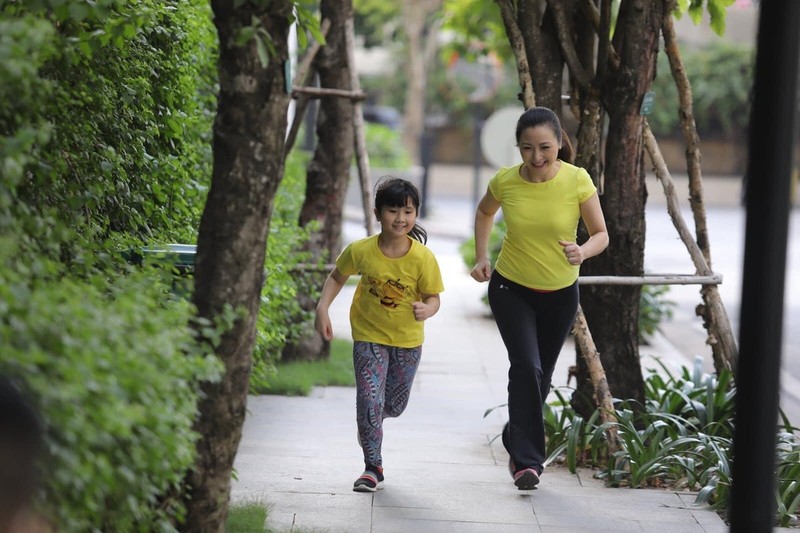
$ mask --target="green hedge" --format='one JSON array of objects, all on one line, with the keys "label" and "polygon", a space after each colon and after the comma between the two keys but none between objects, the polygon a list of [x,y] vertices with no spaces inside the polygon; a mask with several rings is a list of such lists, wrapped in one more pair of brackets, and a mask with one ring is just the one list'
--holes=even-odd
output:
[{"label": "green hedge", "polygon": [[[221,371],[221,363],[195,344],[189,324],[192,310],[187,302],[171,298],[168,290],[151,271],[134,272],[111,283],[99,276],[84,281],[34,276],[24,265],[7,261],[0,270],[0,373],[24,382],[44,420],[46,431],[42,503],[45,512],[62,531],[163,531],[182,514],[181,506],[169,496],[179,485],[194,456],[196,434],[192,430],[201,380],[214,380]],[[5,241],[0,249],[5,257],[13,257],[13,250]]]},{"label": "green hedge", "polygon": [[28,2],[4,2],[0,8],[0,165],[3,171],[0,193],[0,231],[23,234],[21,253],[44,254],[75,267],[96,259],[85,254],[99,242],[124,246],[156,240],[193,242],[210,176],[210,140],[214,106],[216,40],[208,2],[202,0],[142,1],[104,0],[90,3],[76,0],[43,0]]}]

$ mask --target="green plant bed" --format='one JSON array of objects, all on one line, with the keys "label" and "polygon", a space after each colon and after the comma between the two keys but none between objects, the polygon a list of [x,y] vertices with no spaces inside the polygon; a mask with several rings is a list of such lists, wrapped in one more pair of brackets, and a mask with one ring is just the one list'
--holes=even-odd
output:
[{"label": "green plant bed", "polygon": [[318,361],[301,361],[276,364],[276,371],[265,379],[266,384],[253,387],[254,394],[305,396],[309,394],[313,386],[354,386],[355,382],[352,359],[352,341],[334,339],[331,343],[331,351],[329,359]]}]

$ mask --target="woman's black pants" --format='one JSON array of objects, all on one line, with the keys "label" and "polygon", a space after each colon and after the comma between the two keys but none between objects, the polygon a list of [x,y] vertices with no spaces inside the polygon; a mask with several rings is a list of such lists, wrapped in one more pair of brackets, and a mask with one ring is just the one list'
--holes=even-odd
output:
[{"label": "woman's black pants", "polygon": [[508,408],[509,422],[504,431],[503,440],[513,462],[513,469],[534,468],[541,474],[546,457],[543,406],[550,389],[551,381],[556,362],[576,315],[579,298],[578,283],[562,289],[550,292],[538,292],[511,281],[494,271],[489,283],[488,295],[490,306],[509,356]]}]

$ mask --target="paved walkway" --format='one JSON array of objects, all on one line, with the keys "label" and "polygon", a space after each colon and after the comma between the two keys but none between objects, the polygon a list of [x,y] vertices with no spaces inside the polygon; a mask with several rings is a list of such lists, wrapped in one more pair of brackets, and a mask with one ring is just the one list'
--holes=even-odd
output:
[{"label": "paved walkway", "polygon": [[[480,299],[486,287],[471,280],[456,251],[457,241],[431,236],[431,246],[438,255],[446,286],[440,312],[427,323],[423,359],[405,415],[385,423],[384,460],[387,488],[374,494],[354,493],[351,488],[363,465],[356,435],[354,389],[335,387],[316,388],[310,397],[252,397],[235,467],[238,477],[231,496],[237,501],[256,499],[270,504],[268,525],[273,531],[381,532],[609,532],[632,531],[714,533],[728,531],[723,521],[709,508],[693,505],[694,495],[676,491],[607,488],[588,471],[573,475],[564,467],[548,466],[536,491],[517,491],[507,471],[507,455],[496,436],[505,420],[505,409],[498,409],[484,419],[484,411],[505,401],[507,361],[499,334]],[[331,310],[336,335],[348,338],[347,312],[353,288],[347,285]],[[566,367],[574,360],[574,346],[568,341],[555,377],[556,386],[566,383]],[[655,344],[651,350],[669,358],[669,347]]]},{"label": "paved walkway", "polygon": [[[446,287],[440,312],[428,321],[422,361],[408,407],[402,417],[386,421],[384,447],[386,488],[374,494],[354,493],[350,487],[364,466],[356,437],[354,389],[334,387],[316,388],[310,397],[250,397],[244,434],[235,465],[238,476],[231,493],[235,501],[259,500],[270,504],[268,527],[276,533],[321,531],[357,533],[454,532],[539,532],[558,533],[644,531],[667,533],[728,531],[723,521],[707,507],[693,505],[694,494],[671,490],[607,488],[586,469],[573,476],[565,467],[548,466],[536,491],[517,491],[507,471],[507,454],[496,437],[507,417],[502,407],[484,418],[486,409],[504,403],[508,364],[502,342],[481,298],[487,288],[470,279],[458,252],[458,244],[471,233],[475,177],[472,168],[438,165],[431,168],[427,218],[422,222],[430,234],[430,246],[440,260]],[[674,370],[688,361],[665,337],[657,335],[649,346],[642,347],[643,368],[656,368],[653,357],[658,357]],[[707,204],[736,206],[740,198],[740,182],[734,178],[705,178]],[[354,288],[347,285],[330,310],[337,337],[349,338],[348,310]],[[349,205],[344,241],[365,235],[356,193]],[[574,362],[574,346],[570,338],[565,346],[553,380],[556,387],[567,383],[567,367]],[[663,195],[656,180],[648,178],[652,204],[663,204]],[[482,192],[492,170],[483,168],[476,187]],[[684,177],[675,177],[680,191],[687,190]]]}]

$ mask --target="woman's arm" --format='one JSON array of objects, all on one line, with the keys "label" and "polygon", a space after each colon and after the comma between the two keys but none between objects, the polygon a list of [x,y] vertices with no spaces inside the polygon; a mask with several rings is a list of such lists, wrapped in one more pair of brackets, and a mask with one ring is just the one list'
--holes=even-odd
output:
[{"label": "woman's arm", "polygon": [[609,238],[598,194],[595,192],[592,196],[580,205],[581,216],[590,236],[588,240],[579,246],[575,243],[571,243],[566,241],[558,241],[564,248],[565,255],[569,263],[573,265],[579,265],[585,260],[601,253],[608,246]]},{"label": "woman's arm", "polygon": [[315,324],[316,331],[325,339],[330,341],[333,337],[333,330],[328,311],[331,303],[340,292],[349,277],[341,274],[335,266],[325,281],[316,309]]},{"label": "woman's arm", "polygon": [[482,282],[488,281],[491,275],[492,266],[489,259],[488,245],[491,232],[494,222],[494,217],[500,207],[500,203],[496,200],[488,189],[477,206],[475,217],[474,233],[475,237],[475,249],[476,263],[471,272],[471,276],[477,281]]}]

